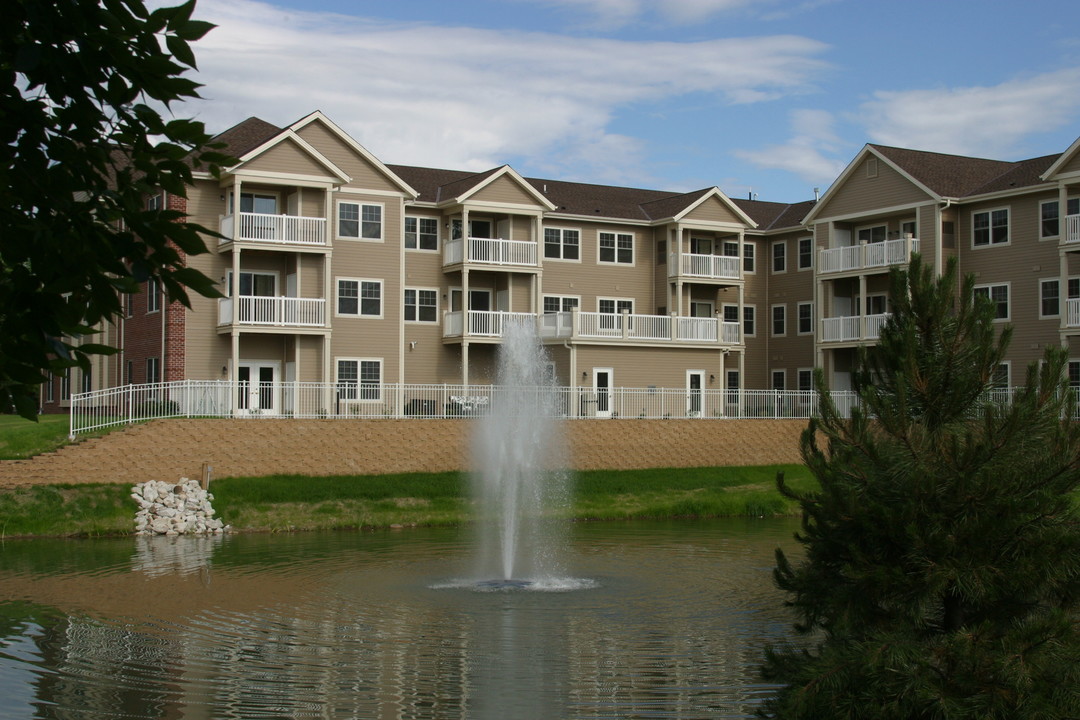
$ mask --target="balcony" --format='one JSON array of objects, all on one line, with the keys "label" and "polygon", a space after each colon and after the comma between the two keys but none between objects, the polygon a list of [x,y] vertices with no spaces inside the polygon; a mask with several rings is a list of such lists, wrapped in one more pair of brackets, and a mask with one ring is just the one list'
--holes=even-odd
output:
[{"label": "balcony", "polygon": [[323,247],[327,246],[326,218],[319,218],[290,215],[278,215],[242,212],[236,215],[228,215],[221,218],[219,230],[224,237],[220,243],[238,241],[253,242],[275,246],[310,246]]},{"label": "balcony", "polygon": [[670,253],[669,268],[679,267],[681,276],[705,279],[725,279],[736,280],[741,279],[741,259],[736,257],[702,254],[682,254],[680,263],[677,253]]},{"label": "balcony", "polygon": [[889,317],[888,313],[863,316],[845,316],[822,319],[821,343],[846,343],[870,341],[876,341],[879,337],[881,328]]},{"label": "balcony", "polygon": [[1064,327],[1070,329],[1080,329],[1080,299],[1068,299],[1066,302],[1066,311],[1064,321]]},{"label": "balcony", "polygon": [[1068,215],[1065,219],[1065,231],[1062,237],[1063,244],[1074,245],[1072,244],[1080,245],[1080,215]]},{"label": "balcony", "polygon": [[571,312],[545,314],[540,317],[540,334],[542,338],[578,340],[602,340],[622,342],[629,344],[644,342],[666,342],[679,344],[738,345],[741,341],[741,327],[739,322],[722,322],[715,318],[682,317],[665,315],[641,315],[626,313],[621,314],[575,311]]},{"label": "balcony", "polygon": [[467,238],[447,241],[444,245],[444,266],[448,266],[463,263],[494,266],[515,266],[538,267],[538,246],[537,242],[486,238]]},{"label": "balcony", "polygon": [[461,337],[500,338],[503,334],[505,328],[512,323],[536,323],[536,315],[529,313],[518,313],[494,311],[456,311],[444,313],[444,337]]},{"label": "balcony", "polygon": [[919,251],[919,240],[915,238],[902,238],[902,239],[833,248],[820,251],[818,269],[819,274],[847,272],[889,267],[908,263],[911,253]]},{"label": "balcony", "polygon": [[[326,302],[323,298],[269,297],[261,296],[240,296],[239,299],[237,323],[242,326],[255,326],[285,328],[325,328]],[[219,302],[219,326],[228,326],[232,324],[233,298],[221,298]]]}]

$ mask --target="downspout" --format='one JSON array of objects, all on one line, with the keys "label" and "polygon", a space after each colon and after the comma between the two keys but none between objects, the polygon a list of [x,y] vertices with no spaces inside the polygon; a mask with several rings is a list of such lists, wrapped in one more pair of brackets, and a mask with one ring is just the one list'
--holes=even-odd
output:
[{"label": "downspout", "polygon": [[[944,266],[944,252],[942,232],[942,214],[951,207],[953,201],[950,199],[944,199],[942,205],[937,208],[937,219],[935,235],[937,263],[935,263],[935,275],[940,277]],[[957,258],[959,263],[959,252]]]}]

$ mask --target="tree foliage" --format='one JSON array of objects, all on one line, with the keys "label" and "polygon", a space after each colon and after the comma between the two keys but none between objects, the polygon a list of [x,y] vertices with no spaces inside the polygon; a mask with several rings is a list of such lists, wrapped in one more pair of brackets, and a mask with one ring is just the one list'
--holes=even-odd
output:
[{"label": "tree foliage", "polygon": [[1080,477],[1080,429],[1072,420],[1075,401],[1063,377],[1067,354],[1060,348],[1047,349],[1043,363],[1029,368],[1025,386],[1006,404],[987,395],[1010,338],[1008,327],[996,335],[989,301],[973,298],[973,280],[967,277],[957,293],[955,262],[938,278],[915,257],[906,271],[893,271],[891,292],[892,312],[876,346],[863,352],[852,380],[861,404],[846,420],[830,401],[820,370],[816,379],[824,408],[801,436],[802,457],[820,483],[820,491],[799,494],[777,479],[782,493],[801,502],[804,557],[795,563],[778,550],[775,578],[797,616],[803,644],[768,649],[763,675],[783,687],[761,710],[762,717],[922,720],[1080,718],[1080,527],[1076,494]]},{"label": "tree foliage", "polygon": [[162,192],[184,197],[194,169],[214,171],[228,158],[214,151],[202,123],[171,116],[173,105],[196,96],[199,85],[183,74],[197,65],[190,46],[213,26],[191,18],[195,2],[149,11],[140,0],[12,0],[4,5],[4,21],[0,26],[0,332],[0,409],[13,406],[30,418],[37,410],[36,392],[47,371],[59,372],[76,365],[87,368],[92,354],[112,351],[99,343],[87,342],[103,322],[121,312],[123,294],[138,292],[140,283],[156,277],[170,299],[188,303],[186,287],[207,296],[217,295],[211,280],[185,265],[184,256],[207,251],[198,226],[185,221],[182,213],[165,208],[147,210],[146,195]]}]

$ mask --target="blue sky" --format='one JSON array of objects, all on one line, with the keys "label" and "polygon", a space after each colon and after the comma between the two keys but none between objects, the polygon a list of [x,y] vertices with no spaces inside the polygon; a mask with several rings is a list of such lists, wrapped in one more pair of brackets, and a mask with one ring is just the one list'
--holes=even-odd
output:
[{"label": "blue sky", "polygon": [[682,191],[716,186],[731,196],[783,202],[811,199],[816,186],[823,192],[866,142],[1013,161],[1063,151],[1080,135],[1080,29],[1073,0],[656,0],[272,0],[199,0],[195,15],[219,26],[196,45],[204,99],[184,107],[217,132],[253,115],[283,126],[319,108],[384,162],[478,171],[507,163],[526,176]]}]

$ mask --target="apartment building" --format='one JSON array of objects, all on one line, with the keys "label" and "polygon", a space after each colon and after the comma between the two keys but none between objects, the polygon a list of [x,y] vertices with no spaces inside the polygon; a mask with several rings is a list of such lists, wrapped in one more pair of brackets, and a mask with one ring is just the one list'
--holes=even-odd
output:
[{"label": "apartment building", "polygon": [[[822,367],[833,388],[847,389],[856,347],[873,342],[889,310],[888,271],[918,250],[937,268],[954,256],[1017,330],[1002,382],[1022,383],[1022,367],[1039,357],[1047,344],[1069,343],[1080,327],[1080,259],[1080,148],[1022,162],[1002,162],[867,145],[820,200],[789,204],[729,198],[716,187],[682,193],[525,178],[507,165],[479,173],[385,164],[318,111],[283,129],[252,117],[217,137],[240,162],[217,177],[198,176],[186,199],[158,195],[147,202],[170,204],[224,237],[208,239],[212,251],[188,262],[219,282],[225,299],[194,298],[191,310],[165,300],[152,284],[129,301],[125,317],[105,330],[106,340],[122,350],[77,380],[76,390],[181,379],[249,381],[253,387],[271,388],[283,381],[355,385],[358,397],[375,396],[383,383],[470,385],[492,383],[504,324],[519,319],[535,322],[549,354],[551,380],[561,386],[589,388],[597,398],[616,387],[685,389],[691,406],[696,393],[709,389],[810,389],[813,368]],[[43,387],[43,408],[61,411],[72,389],[69,377]],[[279,411],[281,398],[269,389],[238,400],[238,410]],[[1080,349],[1071,371],[1080,382]]]}]

